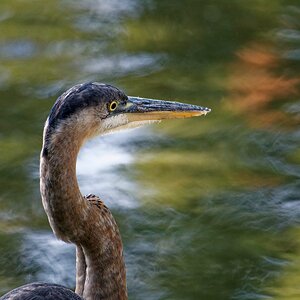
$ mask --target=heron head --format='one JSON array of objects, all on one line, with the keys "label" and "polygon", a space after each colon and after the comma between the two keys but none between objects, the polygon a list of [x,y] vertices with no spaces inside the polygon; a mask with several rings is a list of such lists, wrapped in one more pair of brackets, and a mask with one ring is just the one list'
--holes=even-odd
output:
[{"label": "heron head", "polygon": [[47,120],[44,133],[46,142],[54,139],[50,138],[63,133],[68,134],[72,132],[77,132],[78,136],[88,138],[94,135],[107,133],[122,129],[137,127],[146,124],[160,121],[164,119],[183,118],[204,115],[211,111],[209,108],[176,102],[157,100],[128,96],[121,90],[113,86],[95,82],[76,85],[67,91],[58,98],[53,107]]}]

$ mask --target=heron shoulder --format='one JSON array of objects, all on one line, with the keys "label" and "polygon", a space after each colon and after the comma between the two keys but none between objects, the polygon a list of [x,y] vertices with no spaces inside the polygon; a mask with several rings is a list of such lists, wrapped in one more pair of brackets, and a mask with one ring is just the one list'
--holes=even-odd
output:
[{"label": "heron shoulder", "polygon": [[25,285],[15,289],[4,295],[0,299],[1,300],[31,300],[35,299],[54,300],[60,299],[61,300],[84,300],[81,297],[69,289],[60,285],[45,283],[41,283],[33,283]]},{"label": "heron shoulder", "polygon": [[109,230],[109,232],[114,235],[118,235],[120,237],[119,229],[117,224],[110,210],[99,197],[93,194],[90,194],[84,197],[88,202],[91,205],[92,209],[96,214],[96,216],[95,216],[98,220],[95,220],[94,224],[98,223],[97,222],[99,219],[99,223],[101,224],[102,231],[103,229],[107,234]]}]

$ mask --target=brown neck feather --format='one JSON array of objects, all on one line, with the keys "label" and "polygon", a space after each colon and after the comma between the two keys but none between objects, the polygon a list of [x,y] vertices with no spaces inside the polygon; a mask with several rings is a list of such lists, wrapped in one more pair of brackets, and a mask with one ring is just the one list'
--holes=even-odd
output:
[{"label": "brown neck feather", "polygon": [[126,279],[122,243],[118,228],[112,215],[99,198],[95,199],[87,199],[82,196],[79,189],[76,176],[76,161],[79,150],[85,139],[84,134],[78,134],[78,130],[69,126],[55,133],[48,139],[47,152],[42,151],[40,167],[40,185],[43,204],[51,226],[57,237],[67,242],[71,242],[77,244],[77,267],[76,292],[88,300],[103,299],[119,300],[127,299]]}]

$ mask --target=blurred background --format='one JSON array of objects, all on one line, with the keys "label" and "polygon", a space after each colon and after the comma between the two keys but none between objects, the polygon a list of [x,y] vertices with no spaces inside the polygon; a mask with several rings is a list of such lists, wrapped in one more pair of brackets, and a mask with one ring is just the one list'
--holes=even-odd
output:
[{"label": "blurred background", "polygon": [[54,101],[65,90],[78,82],[99,81],[116,85],[132,96],[184,101],[213,108],[207,117],[164,122],[160,124],[96,139],[88,143],[80,153],[78,163],[78,177],[83,194],[94,193],[104,199],[116,218],[124,241],[130,299],[289,299],[300,299],[300,164],[300,88],[300,0],[245,1],[199,0],[109,0],[56,0],[48,1],[0,0],[0,290],[0,295],[19,285],[34,281],[54,282],[75,288],[75,248],[58,241],[53,235],[42,207],[39,192],[39,157],[43,124]]}]

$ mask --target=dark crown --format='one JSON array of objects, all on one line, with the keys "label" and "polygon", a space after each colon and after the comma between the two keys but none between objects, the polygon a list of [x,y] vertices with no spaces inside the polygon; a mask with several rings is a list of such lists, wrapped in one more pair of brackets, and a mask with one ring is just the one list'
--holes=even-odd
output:
[{"label": "dark crown", "polygon": [[52,130],[56,127],[59,122],[68,118],[75,113],[77,113],[81,110],[88,107],[96,106],[107,103],[113,100],[126,100],[127,98],[124,92],[117,88],[113,86],[106,84],[99,83],[95,82],[96,83],[85,83],[77,85],[68,90],[59,97],[56,101],[50,112],[49,117],[49,121],[48,125]]}]

